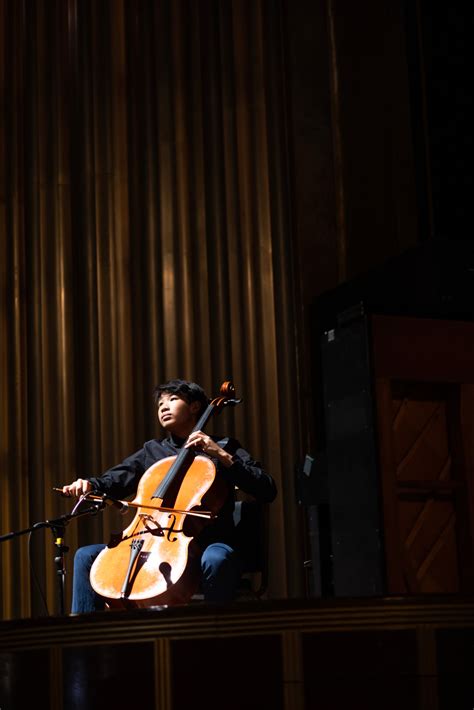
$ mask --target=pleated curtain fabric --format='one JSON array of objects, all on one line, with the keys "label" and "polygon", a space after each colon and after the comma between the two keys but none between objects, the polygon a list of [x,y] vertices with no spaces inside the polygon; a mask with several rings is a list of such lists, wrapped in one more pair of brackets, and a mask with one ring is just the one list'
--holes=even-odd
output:
[{"label": "pleated curtain fabric", "polygon": [[[280,495],[271,507],[269,596],[277,598],[300,593],[298,520],[293,491],[294,465],[300,453],[298,405],[298,307],[293,265],[285,87],[284,17],[280,2],[259,0],[0,0],[0,263],[1,291],[0,314],[0,535],[71,511],[71,502],[60,498],[51,488],[106,470],[159,433],[151,397],[153,385],[176,376],[199,381],[213,397],[224,379],[232,379],[243,402],[236,410],[223,413],[212,429],[236,435],[276,478]],[[27,535],[0,544],[3,619],[58,612],[58,589],[52,533],[46,529],[32,535],[30,565]],[[123,522],[110,510],[103,514],[75,521],[66,528],[67,560],[66,607],[69,603],[73,554],[78,545],[104,540]]]}]

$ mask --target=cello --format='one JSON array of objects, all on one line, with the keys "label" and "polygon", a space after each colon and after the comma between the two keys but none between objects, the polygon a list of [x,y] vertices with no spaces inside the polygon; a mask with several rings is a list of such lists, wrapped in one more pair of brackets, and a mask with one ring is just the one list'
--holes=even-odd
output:
[{"label": "cello", "polygon": [[[179,454],[158,461],[147,469],[139,481],[136,496],[133,501],[124,505],[137,509],[136,515],[128,527],[118,536],[113,536],[108,545],[96,558],[91,568],[90,581],[94,590],[103,597],[111,608],[127,608],[182,604],[188,602],[199,586],[201,549],[195,538],[202,528],[216,517],[228,494],[226,486],[216,475],[216,468],[211,459],[183,446]],[[235,399],[235,387],[231,381],[222,383],[219,396],[212,400],[191,432],[203,430],[210,418],[228,405],[234,406],[242,400]],[[88,498],[98,499],[89,493]]]}]

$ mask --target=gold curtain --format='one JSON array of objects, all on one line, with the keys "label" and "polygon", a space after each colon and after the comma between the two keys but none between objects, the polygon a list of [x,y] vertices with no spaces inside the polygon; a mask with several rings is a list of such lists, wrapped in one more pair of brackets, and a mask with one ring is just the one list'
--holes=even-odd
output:
[{"label": "gold curtain", "polygon": [[[196,380],[213,396],[223,380],[232,378],[245,403],[215,421],[214,429],[236,435],[276,478],[280,495],[271,508],[269,597],[296,596],[302,592],[299,517],[293,494],[294,467],[299,454],[297,323],[291,248],[282,12],[279,1],[249,0],[0,0],[0,71],[1,79],[0,150],[1,386],[0,535],[69,512],[71,505],[52,492],[53,487],[105,470],[157,434],[151,396],[153,385],[175,376]],[[44,606],[31,570],[27,535],[0,544],[3,618],[44,614]],[[73,554],[78,545],[103,540],[121,522],[112,510],[101,515],[74,521],[66,529],[69,596]],[[51,613],[58,610],[52,534],[47,530],[32,535],[31,560]]]}]

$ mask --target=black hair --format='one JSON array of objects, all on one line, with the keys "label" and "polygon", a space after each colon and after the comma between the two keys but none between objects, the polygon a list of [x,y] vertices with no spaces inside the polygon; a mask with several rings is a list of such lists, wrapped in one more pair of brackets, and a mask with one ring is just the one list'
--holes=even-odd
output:
[{"label": "black hair", "polygon": [[177,379],[173,379],[163,384],[157,385],[153,391],[153,397],[156,408],[158,407],[159,399],[163,393],[176,394],[189,404],[193,402],[199,402],[201,406],[198,415],[199,417],[204,411],[209,403],[209,399],[202,387],[193,382]]}]

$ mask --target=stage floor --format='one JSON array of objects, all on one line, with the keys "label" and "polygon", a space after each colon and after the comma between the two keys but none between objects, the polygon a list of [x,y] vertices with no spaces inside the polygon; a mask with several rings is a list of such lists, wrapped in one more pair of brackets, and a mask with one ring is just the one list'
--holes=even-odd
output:
[{"label": "stage floor", "polygon": [[376,599],[301,600],[242,602],[221,608],[195,604],[179,607],[7,621],[0,622],[0,709],[26,708],[33,703],[56,710],[143,707],[166,710],[194,707],[207,709],[262,708],[289,710],[309,709],[418,710],[471,710],[474,706],[474,598],[399,598]]}]

